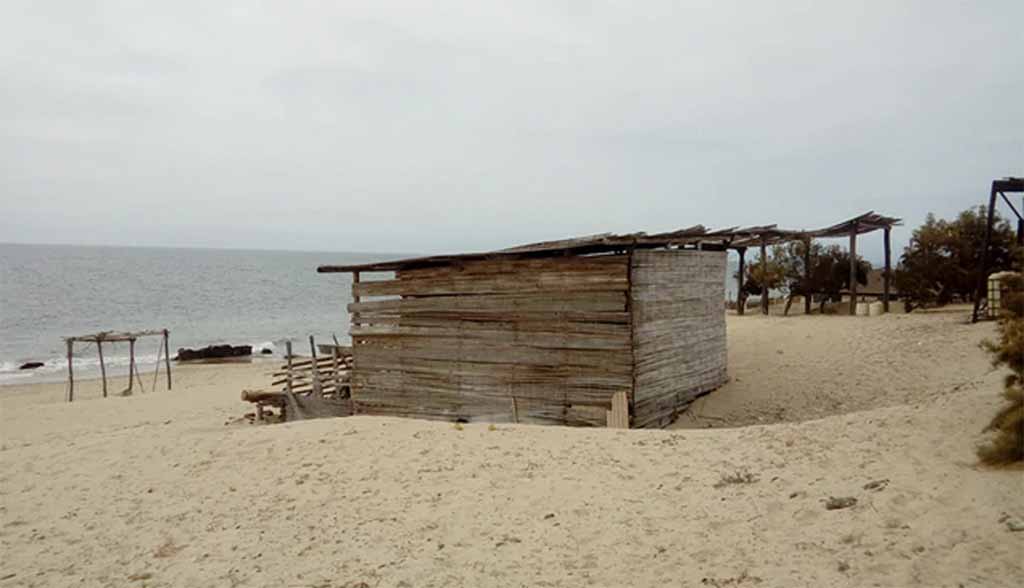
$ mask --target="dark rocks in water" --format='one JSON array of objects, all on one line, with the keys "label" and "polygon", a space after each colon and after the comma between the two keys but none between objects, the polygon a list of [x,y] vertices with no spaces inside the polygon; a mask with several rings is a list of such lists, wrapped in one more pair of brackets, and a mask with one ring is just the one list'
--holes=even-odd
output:
[{"label": "dark rocks in water", "polygon": [[18,368],[21,370],[27,370],[36,369],[44,366],[44,362],[31,361],[23,364]]},{"label": "dark rocks in water", "polygon": [[274,354],[272,350],[268,348],[261,348],[260,353],[265,355],[269,355]]},{"label": "dark rocks in water", "polygon": [[213,359],[239,357],[250,356],[253,348],[249,345],[234,346],[230,345],[213,345],[198,349],[179,348],[175,361],[185,361],[205,359]]}]

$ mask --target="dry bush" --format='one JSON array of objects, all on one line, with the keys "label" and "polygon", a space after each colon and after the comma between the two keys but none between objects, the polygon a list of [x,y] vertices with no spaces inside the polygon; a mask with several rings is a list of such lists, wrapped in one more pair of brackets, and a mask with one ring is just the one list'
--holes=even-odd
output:
[{"label": "dry bush", "polygon": [[750,484],[755,483],[760,480],[756,475],[745,469],[729,474],[722,474],[721,479],[713,486],[716,488],[721,488],[728,485],[741,484]]},{"label": "dry bush", "polygon": [[995,433],[995,437],[977,449],[977,454],[982,462],[992,465],[1004,465],[1024,461],[1024,277],[1019,275],[1004,281],[1008,291],[1003,293],[1004,307],[999,323],[999,341],[986,341],[983,346],[993,355],[993,366],[1005,366],[1012,372],[1006,377],[1003,394],[1006,403],[997,413],[985,430]]}]

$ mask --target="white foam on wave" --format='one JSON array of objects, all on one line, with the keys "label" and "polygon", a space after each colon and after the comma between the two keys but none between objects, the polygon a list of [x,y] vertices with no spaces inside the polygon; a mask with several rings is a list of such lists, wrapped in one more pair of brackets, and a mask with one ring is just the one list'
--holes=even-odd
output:
[{"label": "white foam on wave", "polygon": [[[35,380],[39,381],[60,379],[67,376],[67,357],[51,357],[41,361],[43,366],[29,370],[19,370],[21,363],[8,361],[0,361],[0,383],[22,383]],[[82,357],[75,355],[72,362],[76,377],[93,377],[100,374],[100,365],[98,354],[91,357]],[[104,363],[108,375],[122,375],[127,374],[130,363],[130,355],[119,355],[104,356]],[[156,364],[158,357],[156,353],[136,355],[136,366],[140,373],[151,371]]]}]

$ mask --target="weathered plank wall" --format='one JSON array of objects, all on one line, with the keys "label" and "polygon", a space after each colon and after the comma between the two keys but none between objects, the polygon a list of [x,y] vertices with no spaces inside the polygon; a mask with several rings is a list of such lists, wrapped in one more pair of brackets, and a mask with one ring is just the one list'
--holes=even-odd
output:
[{"label": "weathered plank wall", "polygon": [[631,268],[631,306],[635,345],[636,379],[633,403],[633,427],[663,427],[700,394],[720,386],[726,380],[726,336],[724,301],[725,252],[682,250],[638,250],[633,253]]},{"label": "weathered plank wall", "polygon": [[355,303],[351,304],[353,351],[352,395],[356,413],[434,418],[605,426],[614,392],[623,391],[632,398],[633,361],[628,307],[629,263],[626,254],[589,257],[475,260],[448,266],[397,271],[394,279],[353,284]]}]

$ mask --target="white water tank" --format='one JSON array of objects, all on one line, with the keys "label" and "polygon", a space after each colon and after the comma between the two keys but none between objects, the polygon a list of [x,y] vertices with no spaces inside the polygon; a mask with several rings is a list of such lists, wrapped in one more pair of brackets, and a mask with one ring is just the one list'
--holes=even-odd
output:
[{"label": "white water tank", "polygon": [[883,301],[876,301],[869,304],[869,316],[879,316],[885,313]]},{"label": "white water tank", "polygon": [[865,302],[858,302],[856,305],[856,316],[869,316],[869,303]]}]

